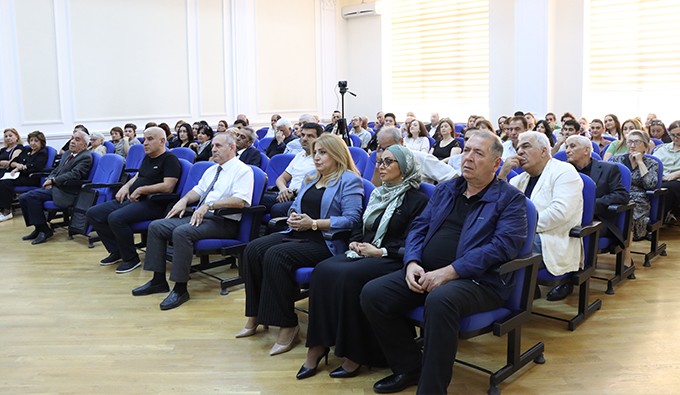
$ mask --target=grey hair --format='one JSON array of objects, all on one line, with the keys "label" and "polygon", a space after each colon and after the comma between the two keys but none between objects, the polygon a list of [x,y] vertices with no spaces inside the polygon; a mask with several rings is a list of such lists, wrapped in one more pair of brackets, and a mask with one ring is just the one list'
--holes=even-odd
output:
[{"label": "grey hair", "polygon": [[402,139],[402,135],[400,130],[397,128],[389,127],[391,128],[384,128],[379,131],[379,138],[382,136],[387,136],[392,139],[392,141],[396,144],[401,144]]},{"label": "grey hair", "polygon": [[84,130],[78,128],[74,130],[73,135],[77,134],[75,133],[79,133],[83,136],[81,136],[85,142],[87,147],[88,146],[89,146],[91,138],[91,136],[87,133],[83,131]]},{"label": "grey hair", "polygon": [[501,139],[494,133],[487,130],[471,129],[466,132],[466,138],[470,133],[469,138],[476,137],[481,138],[485,140],[490,140],[492,143],[489,149],[494,158],[501,158],[503,153],[503,147]]},{"label": "grey hair", "polygon": [[547,149],[550,155],[551,149],[550,142],[545,134],[537,131],[527,131],[522,133],[521,132],[521,136],[529,137],[535,141],[539,148],[543,149],[543,147]]},{"label": "grey hair", "polygon": [[285,126],[286,128],[291,129],[292,127],[292,123],[288,120],[284,118],[280,118],[275,124],[275,128],[277,128],[281,126]]},{"label": "grey hair", "polygon": [[317,122],[315,116],[310,114],[305,113],[305,114],[300,115],[299,120],[299,122],[303,124],[306,123],[315,123]]},{"label": "grey hair", "polygon": [[225,136],[227,144],[230,145],[235,144],[235,140],[232,134],[225,132],[219,132],[214,134],[213,139],[218,136]]},{"label": "grey hair", "polygon": [[567,138],[566,142],[569,143],[570,140],[575,141],[576,141],[579,146],[584,147],[587,149],[589,155],[592,151],[592,144],[591,140],[584,136],[578,135],[572,135]]},{"label": "grey hair", "polygon": [[254,141],[257,139],[257,135],[255,131],[250,127],[245,127],[244,130],[248,132],[249,139],[250,141]]}]

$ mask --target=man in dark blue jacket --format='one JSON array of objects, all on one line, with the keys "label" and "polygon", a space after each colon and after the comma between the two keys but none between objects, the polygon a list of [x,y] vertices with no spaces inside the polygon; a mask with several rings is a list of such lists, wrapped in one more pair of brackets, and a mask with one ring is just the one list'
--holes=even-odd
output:
[{"label": "man in dark blue jacket", "polygon": [[[493,271],[504,263],[517,257],[522,242],[527,234],[526,200],[523,194],[494,175],[500,163],[503,149],[500,139],[492,132],[481,132],[472,136],[465,145],[461,165],[463,176],[438,185],[429,203],[421,215],[415,219],[406,241],[404,261],[406,271],[398,271],[369,282],[362,291],[361,304],[394,374],[375,383],[374,391],[380,393],[398,392],[410,386],[418,384],[418,393],[445,393],[450,381],[457,347],[459,321],[463,316],[500,307],[509,296],[512,278],[498,275]],[[414,339],[413,326],[404,318],[407,312],[425,304],[425,341],[423,355]]]}]

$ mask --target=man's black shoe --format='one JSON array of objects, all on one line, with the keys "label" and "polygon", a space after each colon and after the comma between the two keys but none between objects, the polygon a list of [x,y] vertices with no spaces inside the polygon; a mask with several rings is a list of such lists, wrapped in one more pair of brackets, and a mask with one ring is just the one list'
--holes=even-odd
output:
[{"label": "man's black shoe", "polygon": [[40,232],[39,233],[38,229],[34,229],[31,233],[22,237],[22,240],[26,241],[29,240],[33,240],[37,237]]},{"label": "man's black shoe", "polygon": [[101,266],[107,266],[113,264],[119,260],[121,259],[121,258],[120,254],[116,253],[111,253],[110,255],[100,261]]},{"label": "man's black shoe", "polygon": [[400,392],[407,388],[418,384],[420,377],[420,373],[418,370],[417,372],[394,374],[377,381],[373,387],[375,393],[393,393]]},{"label": "man's black shoe", "polygon": [[546,298],[549,301],[556,301],[563,300],[573,292],[573,284],[569,283],[559,285],[553,288],[548,294]]},{"label": "man's black shoe", "polygon": [[132,290],[132,296],[142,296],[154,294],[159,293],[165,293],[169,291],[169,286],[167,283],[157,284],[152,284],[152,280],[143,285]]},{"label": "man's black shoe", "polygon": [[161,310],[169,310],[178,307],[190,299],[189,293],[187,292],[180,294],[174,290],[161,302],[160,307]]},{"label": "man's black shoe", "polygon": [[30,244],[35,245],[43,243],[53,236],[53,231],[48,231],[50,232],[39,232],[37,236]]}]

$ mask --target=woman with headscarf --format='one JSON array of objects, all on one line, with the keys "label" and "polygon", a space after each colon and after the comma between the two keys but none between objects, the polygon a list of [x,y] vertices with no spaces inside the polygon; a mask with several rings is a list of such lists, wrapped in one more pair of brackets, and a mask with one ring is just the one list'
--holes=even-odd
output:
[{"label": "woman with headscarf", "polygon": [[363,217],[363,227],[355,231],[351,238],[350,248],[345,255],[331,257],[318,264],[313,272],[310,286],[309,307],[309,318],[306,344],[308,348],[307,359],[296,375],[297,379],[303,379],[314,375],[322,358],[327,357],[331,346],[335,346],[335,355],[345,358],[342,365],[329,373],[332,378],[344,378],[357,376],[361,365],[384,366],[385,360],[383,354],[361,309],[359,297],[364,284],[373,279],[403,268],[399,250],[403,245],[411,222],[424,209],[428,200],[427,196],[418,190],[420,175],[412,154],[408,148],[400,145],[394,145],[387,148],[377,162],[382,185],[373,191]]}]

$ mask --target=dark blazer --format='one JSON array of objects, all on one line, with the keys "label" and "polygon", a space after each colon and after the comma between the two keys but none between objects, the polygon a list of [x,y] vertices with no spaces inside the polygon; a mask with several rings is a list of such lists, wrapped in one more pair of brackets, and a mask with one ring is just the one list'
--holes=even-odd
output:
[{"label": "dark blazer", "polygon": [[592,164],[590,174],[590,178],[596,183],[596,199],[595,214],[596,218],[602,222],[612,235],[614,235],[621,244],[623,242],[621,230],[616,225],[617,213],[610,213],[607,209],[608,206],[614,204],[626,204],[629,200],[629,195],[622,183],[620,172],[616,164],[592,159]]},{"label": "dark blazer", "polygon": [[287,137],[285,138],[281,144],[278,144],[277,140],[274,138],[266,149],[266,155],[271,159],[274,155],[284,153],[287,144],[295,138],[292,133]]},{"label": "dark blazer", "polygon": [[29,149],[24,150],[13,162],[23,164],[28,168],[24,171],[21,171],[17,180],[21,180],[14,185],[30,185],[35,186],[39,185],[40,178],[29,178],[30,174],[44,169],[47,162],[48,156],[46,148],[43,148],[31,156],[31,150]]},{"label": "dark blazer", "polygon": [[195,161],[195,162],[204,161],[209,161],[212,155],[212,143],[209,143],[201,152],[197,154]]},{"label": "dark blazer", "polygon": [[49,174],[46,180],[52,180],[53,183],[52,192],[54,204],[60,207],[67,207],[73,205],[80,189],[80,185],[74,186],[68,186],[64,184],[68,181],[75,180],[83,180],[87,179],[91,169],[93,161],[90,150],[85,150],[80,153],[69,161],[70,151],[65,151],[59,164],[60,165]]},{"label": "dark blazer", "polygon": [[260,167],[262,158],[259,150],[255,148],[252,145],[246,149],[239,155],[239,159],[244,163],[258,167]]}]

